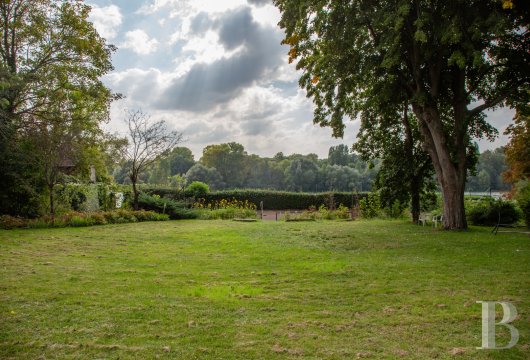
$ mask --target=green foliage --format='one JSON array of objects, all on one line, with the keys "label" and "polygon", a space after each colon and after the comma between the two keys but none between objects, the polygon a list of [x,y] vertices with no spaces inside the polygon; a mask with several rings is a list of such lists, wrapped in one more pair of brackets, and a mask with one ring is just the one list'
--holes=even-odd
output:
[{"label": "green foliage", "polygon": [[400,218],[404,217],[404,212],[407,207],[407,203],[400,202],[399,200],[395,200],[392,204],[388,206],[388,205],[383,208],[385,215],[391,218]]},{"label": "green foliage", "polygon": [[517,200],[518,204],[522,211],[525,222],[528,228],[530,228],[530,180],[525,180],[519,182],[516,187],[516,191],[515,198]]},{"label": "green foliage", "polygon": [[244,167],[245,158],[247,154],[242,144],[234,142],[229,143],[205,146],[200,162],[207,167],[214,168],[218,170],[224,182],[231,187],[240,187],[244,185],[244,173],[241,171]]},{"label": "green foliage", "polygon": [[491,226],[495,226],[499,221],[499,214],[501,224],[514,224],[518,222],[521,217],[521,215],[514,202],[500,199],[496,200],[491,198],[483,198],[485,199],[473,200],[466,200],[466,211],[468,220],[474,225]]},{"label": "green foliage", "polygon": [[339,207],[336,209],[330,209],[322,204],[316,211],[314,207],[310,207],[310,208],[299,215],[287,214],[286,219],[290,221],[297,220],[311,219],[312,220],[325,220],[348,219],[351,217],[349,208],[340,203]]},{"label": "green foliage", "polygon": [[69,212],[58,216],[53,220],[49,215],[31,220],[5,215],[0,217],[0,229],[29,228],[47,228],[78,227],[136,222],[149,221],[164,221],[169,220],[169,215],[165,214],[160,214],[153,211],[135,211],[119,209],[119,210],[99,212],[81,213],[83,212]]},{"label": "green foliage", "polygon": [[509,190],[509,185],[503,181],[502,173],[507,170],[507,166],[504,152],[504,148],[501,147],[494,150],[486,150],[478,156],[478,162],[475,171],[471,172],[471,170],[467,180],[466,187],[466,191],[485,192],[492,190]]},{"label": "green foliage", "polygon": [[126,197],[130,197],[130,187],[112,184],[103,184],[105,183],[92,184],[64,183],[66,184],[59,184],[54,187],[56,200],[56,213],[63,213],[71,211],[95,211],[99,209],[106,211],[112,210],[116,208],[116,193],[121,192]]},{"label": "green foliage", "polygon": [[359,205],[361,213],[361,217],[368,219],[374,218],[378,217],[381,213],[381,202],[378,193],[369,193],[367,197],[364,198],[359,201]]},{"label": "green foliage", "polygon": [[39,170],[35,163],[31,161],[32,157],[31,152],[32,152],[31,145],[28,141],[21,139],[16,139],[14,135],[14,127],[10,126],[3,126],[0,118],[0,172],[1,176],[0,197],[0,214],[9,214],[14,216],[29,217],[33,218],[43,214],[43,210],[41,194],[44,192],[44,183],[40,177]]},{"label": "green foliage", "polygon": [[39,194],[43,194],[44,185],[51,190],[58,179],[63,165],[68,165],[70,171],[87,174],[82,159],[90,158],[98,166],[97,151],[94,146],[102,132],[98,125],[108,118],[108,111],[111,101],[116,98],[102,83],[101,78],[112,70],[111,55],[115,48],[100,37],[89,18],[91,8],[81,1],[71,0],[60,1],[42,0],[12,0],[0,2],[0,25],[4,40],[0,45],[0,119],[1,153],[10,159],[0,157],[0,171],[4,188],[0,193],[0,212],[33,217],[42,214],[42,204],[53,203],[50,199],[39,202]]},{"label": "green foliage", "polygon": [[225,220],[228,219],[253,219],[257,217],[256,210],[249,209],[233,208],[222,208],[220,209],[204,209],[196,210],[200,219],[208,220],[221,219]]},{"label": "green foliage", "polygon": [[[460,0],[454,1],[448,6],[443,2],[419,1],[319,1],[275,0],[275,4],[281,12],[280,26],[285,32],[284,44],[290,46],[289,61],[294,62],[301,73],[299,83],[314,103],[313,123],[332,128],[334,137],[343,137],[345,127],[344,119],[367,118],[366,131],[372,133],[382,129],[391,134],[396,127],[407,132],[407,125],[396,122],[395,127],[384,127],[389,117],[399,119],[391,114],[404,104],[413,111],[418,123],[420,150],[426,151],[432,160],[445,199],[444,226],[453,229],[465,229],[463,201],[464,189],[459,185],[474,161],[472,138],[494,138],[498,132],[487,120],[484,111],[499,106],[528,104],[530,99],[529,84],[530,63],[528,53],[528,8],[521,2],[509,9],[503,9],[500,2],[495,0],[474,1]],[[411,162],[408,155],[403,161]]]},{"label": "green foliage", "polygon": [[0,215],[0,229],[5,229],[7,230],[17,228],[21,228],[26,226],[26,220],[22,218],[8,215]]},{"label": "green foliage", "polygon": [[254,203],[250,202],[247,200],[238,200],[234,198],[232,199],[224,199],[218,200],[211,202],[206,202],[204,198],[197,200],[192,206],[197,209],[209,209],[213,210],[218,209],[246,209],[256,211],[257,207]]},{"label": "green foliage", "polygon": [[139,201],[138,201],[140,208],[147,210],[152,210],[160,213],[169,215],[170,219],[176,220],[177,219],[190,219],[197,218],[197,213],[193,210],[187,208],[183,202],[179,202],[166,198],[162,198],[158,196],[152,196],[142,192],[139,196]]},{"label": "green foliage", "polygon": [[216,168],[204,166],[203,164],[197,163],[190,168],[185,175],[185,177],[188,182],[199,181],[208,184],[210,188],[215,189],[222,189],[225,185],[225,184],[220,173]]},{"label": "green foliage", "polygon": [[256,218],[256,205],[247,201],[249,200],[242,201],[234,199],[222,199],[218,201],[207,203],[203,199],[199,199],[199,201],[195,202],[193,206],[199,214],[199,218],[204,219],[230,219],[239,218],[243,219],[252,218],[250,219]]},{"label": "green foliage", "polygon": [[213,192],[204,197],[206,203],[210,202],[219,201],[223,199],[236,199],[242,201],[246,200],[259,206],[260,202],[263,202],[264,209],[269,210],[280,210],[293,209],[304,210],[314,206],[318,207],[322,205],[330,207],[330,194],[332,195],[335,203],[341,203],[351,207],[357,205],[357,199],[366,196],[366,194],[361,194],[355,195],[351,193],[339,192],[332,193],[305,193],[259,190],[226,190],[228,191]]},{"label": "green foliage", "polygon": [[192,183],[185,188],[185,195],[188,196],[198,198],[207,195],[210,191],[209,186],[206,184],[202,182],[198,181],[193,181]]}]

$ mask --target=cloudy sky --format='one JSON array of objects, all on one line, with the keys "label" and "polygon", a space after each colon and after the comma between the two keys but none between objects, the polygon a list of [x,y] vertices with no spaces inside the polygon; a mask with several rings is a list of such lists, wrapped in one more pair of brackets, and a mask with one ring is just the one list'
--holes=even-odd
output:
[{"label": "cloudy sky", "polygon": [[[156,119],[164,119],[174,128],[184,133],[186,144],[199,159],[203,147],[210,144],[234,141],[243,144],[248,152],[272,157],[278,150],[287,154],[316,152],[320,157],[326,157],[330,146],[342,143],[350,145],[354,142],[359,123],[355,121],[349,122],[343,139],[332,139],[330,128],[321,128],[312,124],[312,104],[297,84],[299,73],[287,61],[287,47],[280,45],[283,33],[277,26],[280,15],[270,0],[87,0],[92,7],[91,19],[102,36],[119,48],[112,58],[115,70],[104,78],[104,82],[115,92],[121,93],[127,98],[114,103],[108,130],[124,134],[124,109],[141,109]],[[499,128],[501,134],[513,115],[508,109],[490,114],[490,121]],[[504,145],[508,140],[502,135],[495,143],[480,142],[481,150]]]}]

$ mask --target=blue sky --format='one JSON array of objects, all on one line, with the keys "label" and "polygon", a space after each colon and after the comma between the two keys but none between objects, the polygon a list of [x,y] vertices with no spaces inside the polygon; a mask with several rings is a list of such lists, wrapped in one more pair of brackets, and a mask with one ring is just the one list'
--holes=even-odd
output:
[{"label": "blue sky", "polygon": [[[287,47],[280,45],[283,33],[277,26],[280,14],[269,0],[88,0],[88,4],[92,6],[91,19],[102,36],[119,48],[113,57],[114,71],[103,79],[112,90],[123,94],[126,98],[113,104],[108,130],[121,133],[125,132],[124,109],[141,109],[156,119],[165,119],[174,129],[183,132],[186,141],[183,145],[191,148],[198,159],[203,147],[210,144],[235,141],[244,145],[248,152],[270,157],[279,151],[286,153],[315,153],[325,158],[330,146],[342,143],[352,145],[359,125],[357,121],[348,122],[344,139],[332,139],[330,128],[321,128],[312,124],[312,104],[297,84],[299,74],[292,64],[287,63]],[[501,134],[514,115],[509,109],[489,113],[489,119]],[[501,136],[493,143],[479,141],[482,150],[506,144],[508,138]]]}]

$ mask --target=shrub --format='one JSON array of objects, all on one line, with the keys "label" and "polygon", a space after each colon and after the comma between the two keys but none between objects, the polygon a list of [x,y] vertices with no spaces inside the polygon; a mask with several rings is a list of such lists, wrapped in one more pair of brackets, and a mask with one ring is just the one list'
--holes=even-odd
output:
[{"label": "shrub", "polygon": [[530,182],[528,179],[517,184],[517,187],[515,197],[523,213],[523,217],[528,228],[530,228]]},{"label": "shrub", "polygon": [[91,213],[90,216],[93,224],[96,225],[103,225],[107,224],[107,221],[103,213],[99,212],[94,212],[96,213]]},{"label": "shrub", "polygon": [[513,224],[518,222],[521,217],[520,213],[513,202],[509,201],[505,201],[501,199],[495,200],[491,198],[485,198],[487,199],[475,200],[470,200],[466,201],[466,211],[468,220],[474,225],[491,226],[495,226],[498,222],[500,213],[500,222],[504,224]]},{"label": "shrub", "polygon": [[193,204],[193,207],[197,209],[208,209],[212,210],[219,209],[226,209],[230,208],[237,209],[246,209],[255,211],[257,207],[254,203],[252,203],[247,200],[227,199],[220,199],[222,200],[207,203],[203,197]]},{"label": "shrub", "polygon": [[256,205],[247,201],[249,200],[242,201],[234,199],[230,200],[226,199],[222,199],[218,201],[214,201],[213,203],[206,203],[204,199],[200,199],[192,205],[192,206],[200,212],[199,218],[204,219],[220,219],[249,218],[256,218]]},{"label": "shrub", "polygon": [[48,216],[44,216],[40,218],[28,221],[24,219],[4,216],[0,216],[0,228],[9,229],[18,227],[39,228],[66,227],[66,226],[75,227],[83,227],[87,226],[135,222],[138,221],[164,221],[169,220],[168,214],[159,214],[153,211],[144,211],[116,210],[118,211],[96,212],[88,213],[70,212],[56,217],[54,221]]},{"label": "shrub", "polygon": [[342,204],[340,204],[338,208],[335,211],[336,217],[339,219],[349,219],[351,215],[350,216],[350,212],[349,208],[348,208]]},{"label": "shrub", "polygon": [[209,186],[205,183],[198,181],[193,181],[192,183],[185,188],[185,192],[186,196],[193,197],[197,198],[202,197],[209,193]]},{"label": "shrub", "polygon": [[381,209],[381,204],[378,193],[370,193],[368,196],[360,200],[359,204],[362,217],[367,219],[374,218],[380,215]]},{"label": "shrub", "polygon": [[404,210],[406,209],[407,205],[408,204],[403,203],[398,200],[395,200],[391,205],[384,208],[385,215],[391,218],[399,218],[403,217]]},{"label": "shrub", "polygon": [[73,216],[69,221],[67,224],[68,226],[75,227],[82,227],[92,225],[92,222],[87,218],[79,216]]},{"label": "shrub", "polygon": [[15,217],[8,215],[1,215],[0,218],[0,229],[7,229],[22,228],[27,226],[27,221],[24,219],[19,217]]},{"label": "shrub", "polygon": [[253,219],[257,217],[255,210],[245,209],[229,208],[224,209],[218,209],[210,210],[206,209],[198,210],[200,219],[208,220],[219,219],[223,219],[223,220],[239,218],[244,219],[249,219],[249,218]]},{"label": "shrub", "polygon": [[142,209],[156,211],[156,212],[169,215],[169,219],[192,219],[198,216],[193,210],[186,208],[184,203],[175,201],[170,199],[157,197],[149,195],[145,193],[141,193],[139,197],[139,205]]}]

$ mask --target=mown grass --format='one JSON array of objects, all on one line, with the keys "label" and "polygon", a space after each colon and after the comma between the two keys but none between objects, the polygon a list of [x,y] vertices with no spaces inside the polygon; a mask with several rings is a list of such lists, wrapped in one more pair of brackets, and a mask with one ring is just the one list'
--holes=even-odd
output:
[{"label": "mown grass", "polygon": [[[191,220],[81,228],[0,231],[0,359],[56,358],[61,359],[107,358],[112,359],[260,359],[264,358],[349,359],[355,358],[404,359],[527,359],[530,355],[529,291],[530,287],[530,239],[526,235],[508,234],[491,235],[488,228],[475,228],[467,232],[446,232],[395,221],[315,222],[311,223],[204,221]],[[477,300],[503,300],[512,302],[520,313],[514,324],[520,332],[520,343],[511,350],[476,350],[481,344],[481,308]],[[508,341],[507,332],[498,327],[500,346]]]}]

